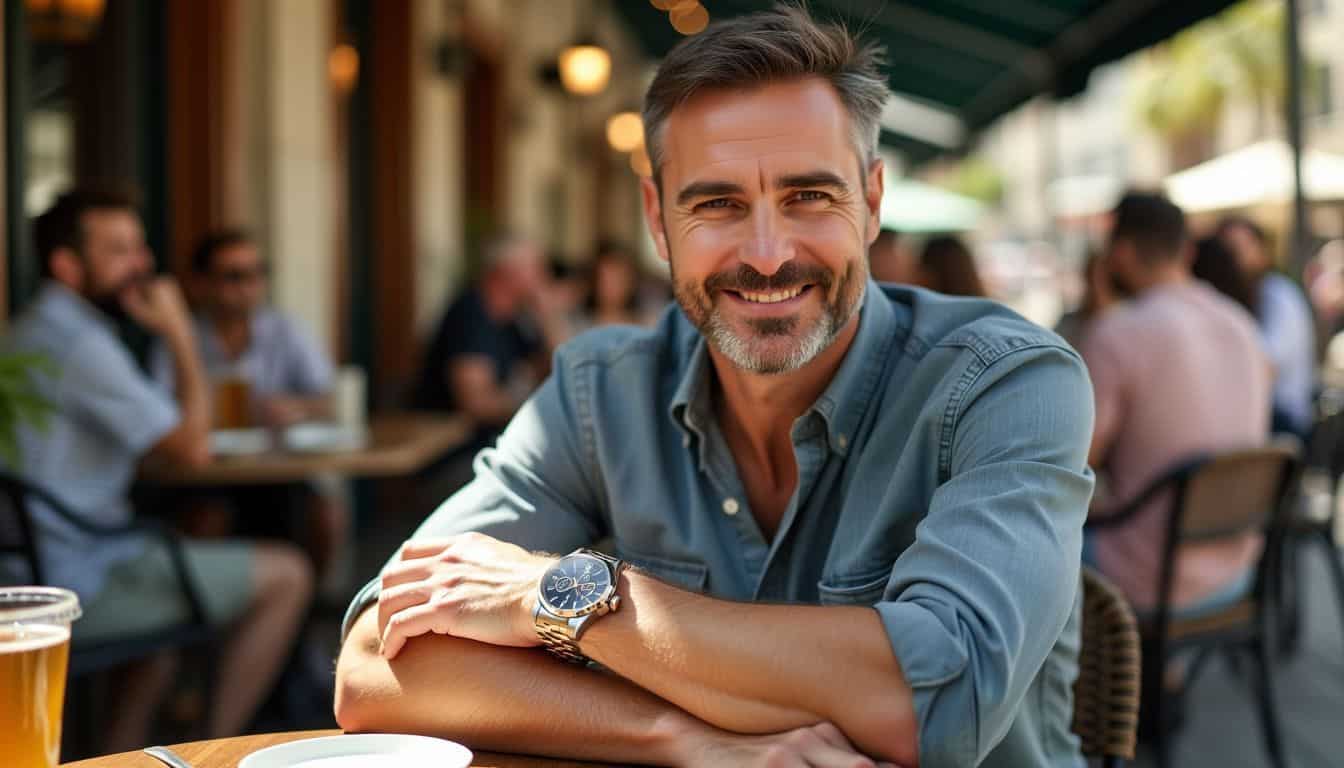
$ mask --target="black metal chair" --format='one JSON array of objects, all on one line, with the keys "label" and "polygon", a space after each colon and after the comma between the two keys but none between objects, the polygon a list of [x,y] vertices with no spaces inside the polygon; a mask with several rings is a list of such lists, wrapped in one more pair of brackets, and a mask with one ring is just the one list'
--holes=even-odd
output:
[{"label": "black metal chair", "polygon": [[[1192,684],[1212,652],[1248,652],[1254,666],[1253,689],[1271,765],[1283,766],[1282,730],[1272,688],[1272,598],[1291,512],[1286,500],[1297,474],[1299,452],[1294,446],[1274,444],[1265,447],[1200,456],[1171,469],[1115,513],[1088,522],[1089,530],[1123,526],[1134,514],[1168,492],[1172,497],[1163,552],[1156,611],[1139,619],[1143,644],[1142,721],[1160,767],[1171,765],[1171,731],[1180,714],[1181,697],[1168,695],[1163,686],[1167,666],[1177,656],[1192,654],[1184,686]],[[1248,595],[1225,607],[1189,619],[1174,612],[1172,598],[1178,556],[1183,545],[1226,541],[1251,532],[1263,533],[1266,542]]]},{"label": "black metal chair", "polygon": [[1306,581],[1301,578],[1300,557],[1305,547],[1311,545],[1320,547],[1325,556],[1331,580],[1339,606],[1340,614],[1344,618],[1344,564],[1334,536],[1337,529],[1338,503],[1335,493],[1344,474],[1344,409],[1325,416],[1314,425],[1304,461],[1304,492],[1309,472],[1327,487],[1315,489],[1329,501],[1324,515],[1315,515],[1308,508],[1306,495],[1294,505],[1285,544],[1279,586],[1279,650],[1286,655],[1295,652],[1299,645],[1301,630],[1301,608]]},{"label": "black metal chair", "polygon": [[[89,522],[70,510],[48,491],[8,472],[0,470],[0,563],[16,560],[26,568],[32,584],[43,584],[46,574],[37,542],[40,534],[30,504],[36,500],[71,525],[98,538],[141,536],[154,538],[163,543],[170,557],[183,597],[189,608],[189,616],[185,622],[151,631],[90,643],[72,644],[69,663],[72,700],[66,711],[76,727],[74,747],[88,749],[96,728],[88,685],[76,685],[97,673],[170,650],[198,649],[205,654],[212,654],[218,637],[217,631],[209,625],[198,590],[188,569],[179,539],[162,525],[149,521],[138,521],[126,526],[104,526]],[[213,684],[211,665],[206,664],[202,673],[206,711],[197,721],[202,725],[208,721],[208,710]]]}]

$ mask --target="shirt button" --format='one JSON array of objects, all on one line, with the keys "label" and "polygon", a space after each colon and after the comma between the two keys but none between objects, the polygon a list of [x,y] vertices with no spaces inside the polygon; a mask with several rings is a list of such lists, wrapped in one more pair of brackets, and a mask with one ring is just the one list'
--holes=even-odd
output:
[{"label": "shirt button", "polygon": [[733,516],[738,513],[740,506],[738,501],[733,498],[729,498],[723,501],[722,507],[723,511],[726,515]]},{"label": "shirt button", "polygon": [[837,438],[837,443],[840,449],[845,450],[848,442],[847,438],[844,434],[840,434]]}]

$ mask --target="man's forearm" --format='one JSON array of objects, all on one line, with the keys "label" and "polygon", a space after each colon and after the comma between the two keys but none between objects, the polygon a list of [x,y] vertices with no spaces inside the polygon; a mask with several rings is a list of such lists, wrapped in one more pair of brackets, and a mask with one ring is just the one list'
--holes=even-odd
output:
[{"label": "man's forearm", "polygon": [[740,604],[711,599],[669,587],[641,574],[627,571],[622,577],[621,593],[627,597],[622,609],[595,622],[581,643],[586,653],[606,667],[712,725],[732,731],[761,733],[778,732],[823,721],[834,722],[864,753],[910,766],[917,763],[917,738],[912,696],[878,615],[872,609]]},{"label": "man's forearm", "polygon": [[474,748],[623,763],[688,764],[698,742],[715,737],[715,731],[667,702],[621,679],[555,661],[538,649],[503,648],[438,634],[413,638],[391,662],[378,655],[377,610],[368,610],[356,621],[343,647],[337,670],[336,718],[348,731],[393,731],[440,735],[462,741]]},{"label": "man's forearm", "polygon": [[180,410],[182,424],[188,426],[195,432],[202,435],[208,434],[211,426],[211,407],[208,381],[191,333],[167,333],[162,337],[172,359],[176,386],[175,396]]}]

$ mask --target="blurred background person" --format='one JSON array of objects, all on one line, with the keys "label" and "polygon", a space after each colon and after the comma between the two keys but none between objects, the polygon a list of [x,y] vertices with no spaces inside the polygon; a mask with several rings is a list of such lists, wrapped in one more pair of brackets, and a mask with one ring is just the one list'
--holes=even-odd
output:
[{"label": "blurred background person", "polygon": [[[21,428],[19,475],[46,489],[89,524],[123,527],[132,520],[127,490],[142,460],[191,467],[209,462],[209,389],[183,297],[174,279],[154,276],[139,214],[131,197],[111,190],[84,188],[65,193],[33,225],[45,282],[40,295],[17,320],[6,342],[7,349],[42,353],[58,366],[58,374],[42,386],[55,408],[47,429]],[[309,603],[313,577],[305,560],[292,547],[235,540],[207,542],[187,539],[182,547],[211,624],[232,628],[218,660],[218,680],[206,730],[210,738],[240,734],[275,681]],[[98,536],[73,527],[45,507],[34,505],[38,543],[48,583],[78,592],[84,615],[73,628],[73,645],[148,634],[186,622],[189,610],[167,550],[159,541],[137,536]],[[124,667],[108,689],[113,699],[100,733],[106,751],[122,751],[147,745],[154,715],[174,680],[174,658],[164,655]],[[142,372],[115,333],[114,320],[126,318],[162,340],[176,382],[171,397]]]},{"label": "blurred background person", "polygon": [[491,442],[549,371],[549,354],[570,335],[564,305],[550,288],[545,258],[537,245],[523,238],[504,236],[485,246],[481,275],[446,309],[423,359],[413,402],[420,409],[460,412],[470,418],[477,428],[470,452]]},{"label": "blurred background person", "polygon": [[227,229],[205,235],[192,253],[192,268],[197,281],[199,309],[196,319],[197,340],[204,366],[211,375],[240,374],[249,385],[248,398],[253,420],[265,426],[282,427],[305,421],[330,419],[333,367],[330,358],[295,320],[267,304],[268,268],[252,236],[243,229]]},{"label": "blurred background person", "polygon": [[1106,269],[1102,253],[1093,250],[1084,263],[1083,275],[1084,281],[1082,298],[1077,308],[1061,316],[1053,330],[1075,349],[1079,349],[1089,327],[1101,314],[1115,304],[1117,300],[1111,277]]},{"label": "blurred background person", "polygon": [[1241,306],[1254,318],[1257,313],[1257,294],[1251,281],[1241,266],[1240,260],[1218,236],[1208,236],[1196,241],[1191,269],[1193,276],[1205,282]]},{"label": "blurred background person", "polygon": [[986,293],[973,255],[967,246],[958,238],[948,235],[932,237],[925,243],[920,255],[914,282],[939,293],[958,296],[985,297]]},{"label": "blurred background person", "polygon": [[[301,422],[331,419],[332,363],[328,356],[296,321],[268,304],[268,268],[252,235],[241,229],[226,229],[207,234],[195,247],[191,259],[200,309],[194,321],[195,339],[203,366],[214,383],[215,428],[256,426],[279,429]],[[232,488],[211,494],[195,494],[194,532],[201,534],[241,534],[295,539],[303,543],[313,562],[320,583],[326,581],[349,536],[350,514],[335,480],[325,479],[311,483]],[[243,385],[242,423],[221,423],[222,387]],[[155,378],[171,389],[174,370],[162,345],[156,347],[150,364]]]},{"label": "blurred background person", "polygon": [[873,279],[879,282],[903,284],[915,283],[917,266],[915,257],[904,237],[897,231],[884,228],[869,248],[870,271]]},{"label": "blurred background person", "polygon": [[630,249],[615,241],[602,241],[599,245],[590,268],[587,294],[583,314],[573,325],[576,332],[587,328],[614,324],[637,325],[650,325],[654,318],[654,313],[645,303],[642,290],[644,278]]},{"label": "blurred background person", "polygon": [[1274,271],[1267,237],[1263,229],[1252,220],[1243,216],[1228,216],[1217,226],[1217,235],[1236,256],[1252,287],[1260,331],[1274,367],[1274,388],[1272,424],[1273,431],[1293,434],[1305,440],[1309,434],[1313,419],[1313,402],[1316,379],[1316,344],[1312,313],[1302,292],[1288,277]]},{"label": "blurred background person", "polygon": [[[1270,367],[1253,321],[1245,309],[1189,273],[1190,248],[1183,212],[1167,199],[1157,194],[1129,193],[1117,205],[1104,264],[1119,290],[1132,299],[1102,314],[1084,338],[1081,351],[1093,381],[1096,407],[1094,435],[1089,461],[1107,480],[1111,498],[1093,503],[1095,516],[1128,502],[1170,468],[1201,453],[1262,445],[1269,435]],[[1161,559],[1170,506],[1170,494],[1162,494],[1122,525],[1096,531],[1084,556],[1118,585],[1140,615],[1156,606]],[[1251,585],[1252,567],[1259,553],[1259,538],[1249,535],[1243,539],[1179,552],[1172,601],[1179,613],[1216,607],[1240,598]]]}]

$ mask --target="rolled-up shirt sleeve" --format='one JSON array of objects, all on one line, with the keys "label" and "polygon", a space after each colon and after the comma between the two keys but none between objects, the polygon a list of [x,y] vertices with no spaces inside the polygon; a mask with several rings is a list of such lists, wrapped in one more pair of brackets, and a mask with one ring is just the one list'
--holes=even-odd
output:
[{"label": "rolled-up shirt sleeve", "polygon": [[883,601],[876,606],[913,696],[919,724],[920,764],[925,768],[977,765],[1001,741],[1074,608],[1079,575],[1082,529],[1094,482],[1086,460],[1093,421],[1093,397],[1082,361],[1066,349],[1046,346],[1015,351],[981,368],[965,396],[948,402],[941,482],[912,544],[897,561]]},{"label": "rolled-up shirt sleeve", "polygon": [[[482,450],[474,460],[474,479],[439,506],[412,536],[412,540],[442,537],[467,532],[483,533],[529,550],[562,553],[594,543],[607,534],[609,525],[600,513],[596,499],[590,415],[579,412],[574,390],[582,385],[587,371],[566,365],[562,352],[557,354],[551,376],[520,409],[494,447]],[[357,594],[348,609],[342,629],[343,639],[357,615],[378,599],[379,579],[374,579]]]}]

